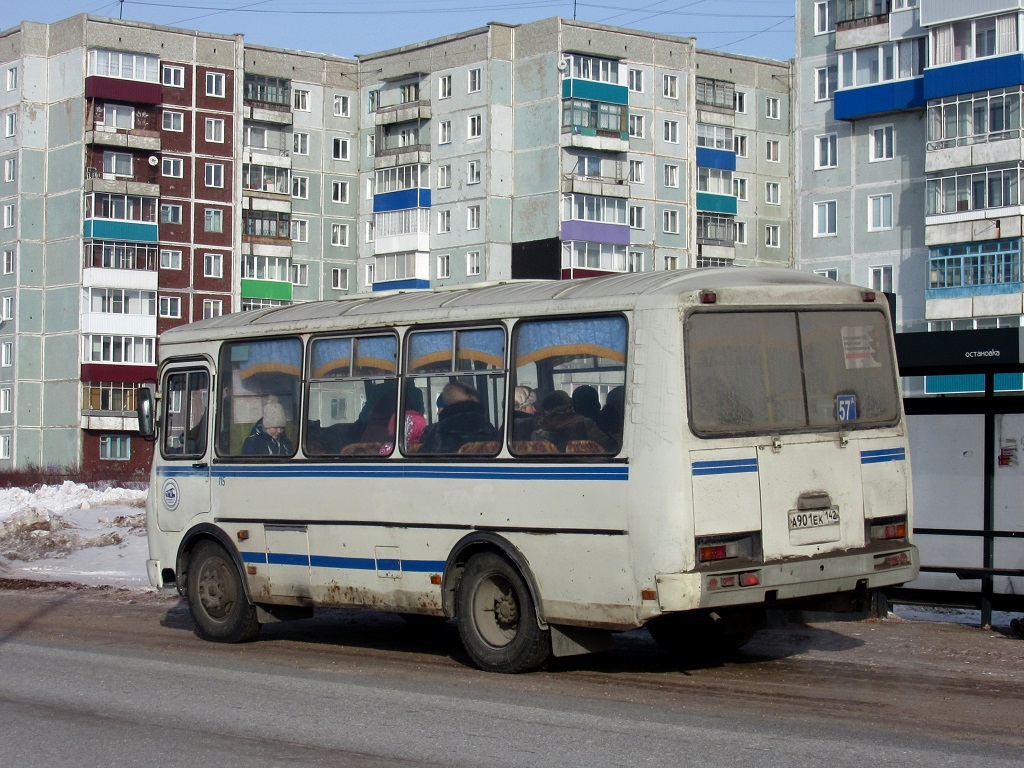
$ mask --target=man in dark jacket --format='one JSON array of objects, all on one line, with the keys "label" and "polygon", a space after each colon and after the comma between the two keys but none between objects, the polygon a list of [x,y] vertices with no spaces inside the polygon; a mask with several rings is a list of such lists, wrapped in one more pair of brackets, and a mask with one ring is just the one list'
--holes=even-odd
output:
[{"label": "man in dark jacket", "polygon": [[437,422],[424,430],[418,454],[456,454],[460,447],[469,442],[499,440],[498,431],[487,418],[475,389],[461,382],[449,382],[442,390],[439,400],[441,408]]},{"label": "man in dark jacket", "polygon": [[285,434],[286,418],[284,409],[276,399],[269,400],[264,409],[263,417],[257,421],[243,444],[242,451],[243,455],[293,455],[293,449],[289,439]]},{"label": "man in dark jacket", "polygon": [[545,396],[542,402],[542,414],[532,435],[532,440],[547,440],[554,444],[560,452],[565,452],[569,442],[586,440],[595,442],[605,452],[613,451],[613,444],[606,434],[602,432],[593,420],[575,412],[570,395],[562,390],[556,390]]}]

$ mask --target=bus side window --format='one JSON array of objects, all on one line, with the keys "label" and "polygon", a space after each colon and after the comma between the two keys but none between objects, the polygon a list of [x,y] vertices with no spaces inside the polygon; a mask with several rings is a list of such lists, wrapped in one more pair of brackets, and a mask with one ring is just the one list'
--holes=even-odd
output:
[{"label": "bus side window", "polygon": [[298,439],[297,415],[301,389],[302,345],[300,340],[293,337],[228,343],[222,347],[219,366],[220,396],[217,427],[217,454],[228,456],[245,456],[284,457],[294,455]]},{"label": "bus side window", "polygon": [[514,337],[515,389],[520,406],[512,414],[513,427],[509,436],[511,452],[518,455],[572,454],[579,456],[616,454],[621,446],[624,420],[627,325],[623,316],[579,317],[524,321],[517,324]]},{"label": "bus side window", "polygon": [[174,371],[166,377],[164,388],[165,415],[162,442],[163,455],[167,457],[198,457],[205,454],[207,442],[209,391],[209,374],[204,370]]},{"label": "bus side window", "polygon": [[398,391],[397,366],[398,343],[395,334],[318,338],[311,343],[309,395],[307,399],[305,453],[311,456],[389,456],[393,451],[396,431]]}]

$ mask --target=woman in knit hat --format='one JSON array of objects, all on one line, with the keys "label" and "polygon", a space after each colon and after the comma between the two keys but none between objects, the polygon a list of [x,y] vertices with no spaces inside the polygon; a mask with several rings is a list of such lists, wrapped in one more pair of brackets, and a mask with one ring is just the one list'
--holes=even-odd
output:
[{"label": "woman in knit hat", "polygon": [[290,441],[285,434],[285,428],[287,420],[284,408],[273,396],[267,402],[264,409],[262,418],[256,422],[250,434],[243,444],[242,453],[246,455],[292,455],[293,449]]}]

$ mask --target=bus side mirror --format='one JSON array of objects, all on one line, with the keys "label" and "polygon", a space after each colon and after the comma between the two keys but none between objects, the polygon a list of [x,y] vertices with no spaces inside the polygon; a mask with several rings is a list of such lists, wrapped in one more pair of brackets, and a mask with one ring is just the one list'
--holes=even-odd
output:
[{"label": "bus side mirror", "polygon": [[155,402],[155,398],[152,390],[147,387],[143,386],[136,389],[136,408],[139,426],[139,431],[144,438],[150,438],[154,436],[155,432],[154,414]]}]

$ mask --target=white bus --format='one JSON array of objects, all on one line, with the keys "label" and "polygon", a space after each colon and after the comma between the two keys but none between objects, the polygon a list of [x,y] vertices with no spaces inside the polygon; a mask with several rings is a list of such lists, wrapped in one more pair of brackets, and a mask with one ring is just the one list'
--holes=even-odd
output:
[{"label": "white bus", "polygon": [[805,605],[813,598],[849,598],[915,578],[919,561],[913,544],[907,442],[887,307],[882,294],[789,270],[702,269],[553,282],[516,281],[455,290],[396,292],[243,312],[176,328],[161,336],[157,396],[140,391],[140,427],[157,441],[148,506],[149,578],[156,588],[174,589],[187,598],[199,636],[222,643],[250,640],[262,623],[310,614],[315,606],[366,607],[418,619],[454,617],[470,660],[487,671],[514,672],[536,668],[548,658],[607,648],[613,633],[647,626],[659,644],[678,655],[737,648],[760,626],[767,608]]}]

